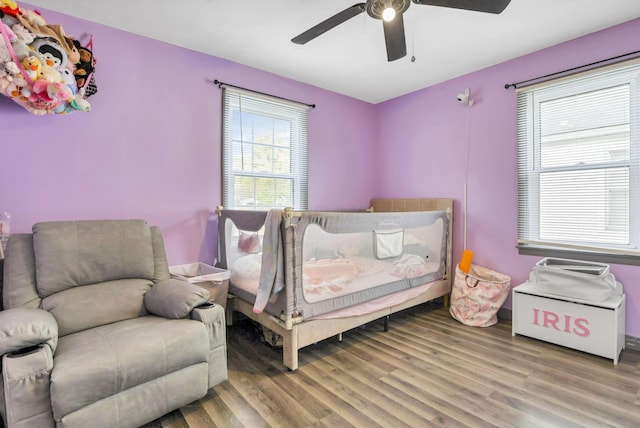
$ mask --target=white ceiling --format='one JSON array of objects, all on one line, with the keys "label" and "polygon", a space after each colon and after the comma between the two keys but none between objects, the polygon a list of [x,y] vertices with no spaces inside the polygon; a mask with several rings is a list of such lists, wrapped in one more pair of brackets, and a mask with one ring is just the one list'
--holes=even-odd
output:
[{"label": "white ceiling", "polygon": [[[381,21],[376,20],[363,13],[304,45],[293,44],[290,39],[327,18],[355,4],[357,0],[191,0],[182,2],[174,0],[121,0],[99,1],[75,0],[29,0],[23,3],[60,12],[233,61],[373,103],[378,103],[489,66],[605,28],[640,17],[640,0],[513,0],[503,13],[498,15],[411,4],[404,17],[408,56],[393,62],[387,62]],[[416,62],[409,60],[413,54]]]}]

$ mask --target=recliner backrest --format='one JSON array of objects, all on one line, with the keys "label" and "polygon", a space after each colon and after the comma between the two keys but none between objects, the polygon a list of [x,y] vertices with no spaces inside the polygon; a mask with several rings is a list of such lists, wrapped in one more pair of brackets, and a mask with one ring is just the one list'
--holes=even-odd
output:
[{"label": "recliner backrest", "polygon": [[37,288],[40,296],[44,297],[74,287],[120,279],[135,278],[152,280],[154,275],[154,260],[150,228],[144,220],[97,221],[67,221],[38,223],[33,226],[33,237],[35,256]]},{"label": "recliner backrest", "polygon": [[58,322],[60,336],[100,325],[146,315],[144,304],[144,295],[155,282],[169,278],[169,271],[161,233],[157,227],[149,227],[144,220],[89,220],[39,223],[33,226],[33,234],[19,234],[11,237],[5,263],[5,307],[40,307],[52,313]]}]

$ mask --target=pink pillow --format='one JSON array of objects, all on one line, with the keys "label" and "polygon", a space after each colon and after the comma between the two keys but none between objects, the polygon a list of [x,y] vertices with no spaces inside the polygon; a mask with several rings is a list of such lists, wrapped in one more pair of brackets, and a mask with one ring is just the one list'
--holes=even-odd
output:
[{"label": "pink pillow", "polygon": [[256,233],[249,234],[249,233],[240,232],[238,243],[238,248],[242,251],[251,254],[255,254],[260,252],[260,243],[258,234]]}]

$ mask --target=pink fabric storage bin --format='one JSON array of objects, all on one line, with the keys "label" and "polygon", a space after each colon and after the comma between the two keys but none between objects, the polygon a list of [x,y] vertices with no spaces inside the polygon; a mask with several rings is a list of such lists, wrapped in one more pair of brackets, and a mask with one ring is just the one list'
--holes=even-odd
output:
[{"label": "pink fabric storage bin", "polygon": [[464,273],[457,265],[451,295],[451,302],[449,311],[452,317],[462,323],[470,326],[483,327],[491,326],[497,323],[497,313],[509,294],[511,277],[477,265],[471,265],[469,273]]}]

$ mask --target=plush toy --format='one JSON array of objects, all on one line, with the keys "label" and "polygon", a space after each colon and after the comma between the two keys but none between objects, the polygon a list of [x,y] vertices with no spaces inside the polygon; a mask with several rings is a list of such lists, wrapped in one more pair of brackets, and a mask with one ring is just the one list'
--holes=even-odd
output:
[{"label": "plush toy", "polygon": [[22,94],[25,88],[26,87],[19,86],[14,83],[11,83],[7,89],[7,93],[10,97],[26,101],[26,99]]},{"label": "plush toy", "polygon": [[43,101],[48,102],[52,101],[48,94],[47,88],[48,82],[41,80],[37,80],[33,82],[32,89],[31,93],[28,99],[32,102],[38,102]]},{"label": "plush toy", "polygon": [[45,64],[58,70],[62,69],[67,67],[68,60],[68,55],[58,40],[52,37],[38,37],[31,43],[31,47],[37,52],[41,54]]},{"label": "plush toy", "polygon": [[28,86],[23,86],[25,87],[22,87],[20,92],[21,94],[21,98],[24,100],[28,100],[28,99],[32,93]]},{"label": "plush toy", "polygon": [[18,38],[27,44],[31,44],[35,38],[35,34],[22,25],[18,23],[19,24],[14,24],[11,28]]},{"label": "plush toy", "polygon": [[62,78],[65,83],[72,93],[72,94],[76,94],[77,92],[77,86],[76,82],[75,77],[73,74],[73,71],[67,68],[63,68],[65,69],[59,70],[59,71]]},{"label": "plush toy", "polygon": [[[0,65],[4,64],[7,62],[12,61],[12,57],[7,46],[6,45],[4,39],[0,33]],[[16,34],[4,23],[0,23],[3,27],[7,35],[10,42],[13,43],[17,38]]]},{"label": "plush toy", "polygon": [[37,57],[33,56],[29,56],[22,60],[22,65],[28,77],[32,80],[36,80],[38,77],[42,69],[42,63]]},{"label": "plush toy", "polygon": [[7,26],[11,27],[20,21],[14,16],[6,14],[0,9],[0,21],[7,25]]},{"label": "plush toy", "polygon": [[67,46],[69,46],[69,50],[67,52],[70,64],[77,64],[80,60],[80,54],[74,42],[74,38],[72,37],[66,37],[67,36],[64,37],[67,43]]},{"label": "plush toy", "polygon": [[53,82],[65,83],[59,72],[52,67],[42,63],[34,54],[22,60],[22,64],[28,76],[32,80],[43,80],[47,82]]},{"label": "plush toy", "polygon": [[28,100],[33,101],[41,101],[57,103],[63,102],[69,100],[73,97],[68,88],[62,83],[57,82],[55,83],[49,82],[42,80],[36,80],[32,87],[32,93]]},{"label": "plush toy", "polygon": [[29,24],[24,26],[30,27],[28,26],[38,26],[42,25],[42,26],[46,25],[46,22],[39,12],[29,9],[20,9],[18,14],[16,16],[21,23],[25,23]]},{"label": "plush toy", "polygon": [[12,80],[5,69],[4,68],[0,68],[0,94],[6,94],[6,89],[11,83],[12,85]]},{"label": "plush toy", "polygon": [[69,103],[69,105],[73,110],[77,110],[87,112],[89,112],[91,109],[90,103],[85,99],[85,94],[84,89],[81,89]]},{"label": "plush toy", "polygon": [[7,73],[16,74],[20,72],[20,70],[18,66],[12,61],[11,61],[4,64],[4,69]]},{"label": "plush toy", "polygon": [[73,42],[73,37],[67,37],[62,26],[49,24],[46,26],[49,35],[57,40],[65,52],[68,58],[68,60],[71,64],[75,64],[80,60],[80,56],[78,51],[76,47]]},{"label": "plush toy", "polygon": [[29,56],[34,52],[30,45],[35,39],[35,34],[29,30],[21,24],[16,24],[11,27],[16,36],[16,40],[12,42],[12,46],[16,55],[19,60],[23,60],[25,57]]},{"label": "plush toy", "polygon": [[71,100],[73,97],[73,95],[69,89],[64,83],[57,82],[55,83],[49,83],[47,86],[47,94],[49,98],[55,101],[63,101],[65,102]]},{"label": "plush toy", "polygon": [[11,61],[5,64],[3,68],[7,75],[10,75],[14,79],[19,75],[21,74],[19,68],[15,62]]},{"label": "plush toy", "polygon": [[65,83],[60,73],[54,68],[46,64],[42,64],[39,74],[37,78],[40,80],[44,80],[48,82]]},{"label": "plush toy", "polygon": [[7,15],[14,16],[18,15],[20,11],[18,7],[16,2],[12,0],[0,0],[0,11]]},{"label": "plush toy", "polygon": [[93,55],[92,51],[83,46],[76,40],[72,40],[77,49],[80,55],[80,61],[75,64],[75,68],[74,73],[76,79],[77,87],[82,88],[85,86],[86,80],[90,74],[94,71],[93,62]]},{"label": "plush toy", "polygon": [[9,81],[14,83],[19,86],[26,86],[27,83],[22,74],[18,66],[15,62],[12,61],[5,64],[3,68],[4,74],[4,78]]}]

